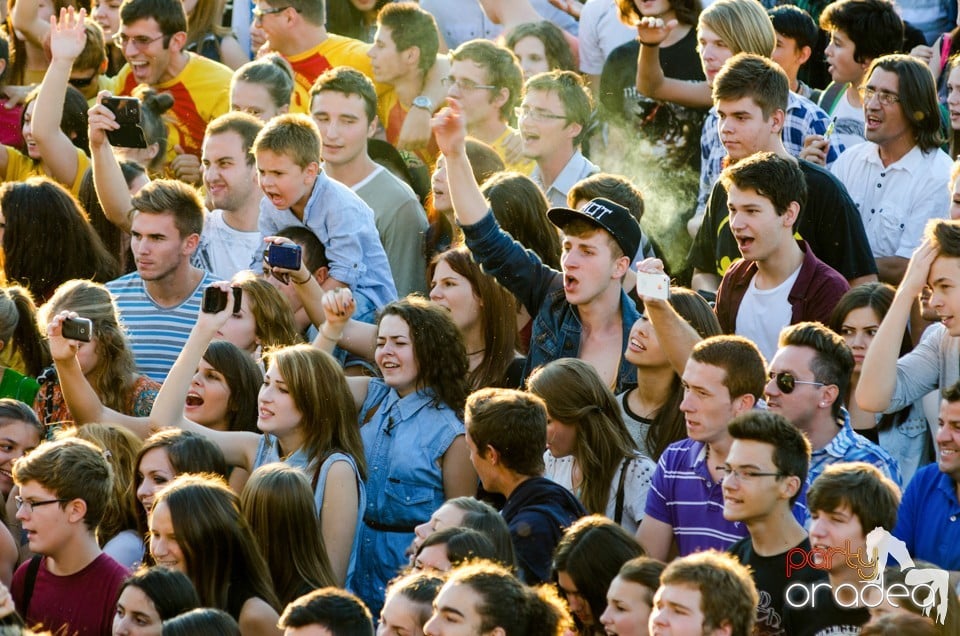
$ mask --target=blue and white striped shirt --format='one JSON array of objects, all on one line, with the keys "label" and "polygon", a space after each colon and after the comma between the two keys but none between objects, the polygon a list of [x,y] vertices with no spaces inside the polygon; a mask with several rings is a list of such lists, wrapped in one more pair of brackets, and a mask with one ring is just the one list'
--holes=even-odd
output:
[{"label": "blue and white striped shirt", "polygon": [[117,306],[121,322],[127,332],[139,372],[158,382],[163,382],[185,343],[195,323],[201,306],[204,289],[218,279],[206,272],[193,293],[180,305],[173,307],[162,307],[151,298],[145,287],[143,280],[137,271],[109,282],[106,286],[111,293]]}]

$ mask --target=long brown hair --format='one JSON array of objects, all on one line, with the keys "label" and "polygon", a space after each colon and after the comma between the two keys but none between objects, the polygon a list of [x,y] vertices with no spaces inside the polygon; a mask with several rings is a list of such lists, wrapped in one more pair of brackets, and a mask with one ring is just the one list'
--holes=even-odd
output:
[{"label": "long brown hair", "polygon": [[583,476],[580,499],[590,513],[605,514],[610,495],[610,487],[614,476],[625,460],[637,456],[636,446],[623,420],[621,411],[615,397],[590,364],[575,358],[560,358],[536,369],[527,380],[528,390],[546,403],[549,416],[564,425],[576,427],[576,437],[573,453]]},{"label": "long brown hair", "polygon": [[154,505],[154,512],[161,504],[168,507],[178,545],[183,555],[186,572],[192,581],[204,606],[225,609],[227,605],[230,583],[241,581],[259,598],[279,612],[281,607],[275,594],[267,565],[247,521],[241,513],[239,499],[220,477],[210,475],[182,474],[158,493]]},{"label": "long brown hair", "polygon": [[331,567],[321,531],[310,483],[301,471],[276,462],[257,469],[246,483],[240,498],[241,509],[267,562],[279,600],[285,606],[310,589],[337,585]]},{"label": "long brown hair", "polygon": [[471,389],[501,386],[508,368],[516,355],[516,302],[514,296],[480,268],[466,247],[458,247],[438,254],[430,263],[427,274],[428,280],[432,280],[438,264],[443,261],[455,272],[468,280],[474,295],[479,301],[481,327],[483,335],[484,356],[480,364],[467,375]]},{"label": "long brown hair", "polygon": [[302,344],[270,351],[265,358],[266,364],[275,363],[287,387],[295,405],[303,417],[300,425],[303,431],[303,451],[315,466],[319,466],[326,457],[336,451],[344,452],[353,458],[363,480],[366,474],[365,452],[357,424],[358,418],[351,392],[341,367],[330,355],[310,345]]}]

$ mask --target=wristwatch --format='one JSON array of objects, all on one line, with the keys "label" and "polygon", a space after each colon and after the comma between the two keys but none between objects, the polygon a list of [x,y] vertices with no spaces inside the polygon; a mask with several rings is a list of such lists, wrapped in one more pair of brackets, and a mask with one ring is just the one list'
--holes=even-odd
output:
[{"label": "wristwatch", "polygon": [[434,105],[432,100],[428,96],[424,95],[419,95],[413,99],[412,106],[424,109],[431,113],[434,111]]}]

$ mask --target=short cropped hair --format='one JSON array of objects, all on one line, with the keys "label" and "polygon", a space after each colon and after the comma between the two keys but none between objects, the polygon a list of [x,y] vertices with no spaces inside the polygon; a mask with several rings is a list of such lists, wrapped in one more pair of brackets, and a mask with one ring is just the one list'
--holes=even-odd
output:
[{"label": "short cropped hair", "polygon": [[791,506],[798,499],[807,477],[811,455],[811,446],[805,435],[780,414],[756,409],[738,415],[728,425],[729,434],[734,440],[754,441],[770,445],[773,449],[773,462],[781,478],[787,476],[797,476],[801,485],[790,501]]},{"label": "short cropped hair", "polygon": [[326,22],[326,0],[268,0],[268,4],[274,8],[291,7],[308,22],[314,25],[324,25]]},{"label": "short cropped hair", "polygon": [[539,397],[518,390],[485,388],[475,392],[467,399],[465,417],[467,432],[482,457],[486,454],[488,446],[497,450],[502,464],[508,469],[521,475],[540,476],[544,472],[543,450],[546,446],[546,405]]},{"label": "short cropped hair", "polygon": [[84,20],[84,27],[86,35],[86,40],[83,49],[78,57],[74,61],[72,67],[74,71],[83,70],[92,70],[98,73],[106,59],[104,34],[100,25],[96,22],[88,18]]},{"label": "short cropped hair", "polygon": [[826,31],[840,31],[850,39],[854,46],[853,59],[859,63],[864,63],[887,54],[895,53],[900,50],[904,37],[904,24],[895,7],[894,3],[889,0],[841,0],[827,5],[819,17],[820,27]]},{"label": "short cropped hair", "polygon": [[948,387],[944,388],[941,392],[942,399],[950,403],[960,402],[960,381],[958,381]]},{"label": "short cropped hair", "polygon": [[398,2],[385,5],[377,15],[377,25],[389,28],[392,39],[398,52],[405,51],[416,46],[420,52],[418,67],[424,73],[428,72],[435,62],[439,48],[439,30],[435,19],[432,14],[424,10],[415,2]]},{"label": "short cropped hair", "polygon": [[368,124],[372,123],[377,115],[378,100],[376,90],[372,81],[360,72],[352,68],[344,66],[340,66],[326,71],[317,78],[310,91],[311,99],[311,111],[313,97],[324,91],[338,92],[348,96],[353,95],[359,96],[363,100]]},{"label": "short cropped hair", "polygon": [[814,49],[817,45],[819,37],[819,27],[808,12],[796,5],[780,5],[772,8],[767,11],[776,32],[782,36],[794,40],[798,48],[808,47]]},{"label": "short cropped hair", "polygon": [[627,208],[630,213],[639,223],[643,216],[645,207],[643,195],[639,188],[624,176],[601,172],[587,177],[574,184],[568,193],[567,198],[568,206],[573,208],[578,201],[590,201],[596,198],[605,198]]},{"label": "short cropped hair", "polygon": [[807,187],[806,180],[796,161],[782,157],[770,152],[761,152],[750,156],[726,168],[720,176],[722,185],[728,192],[733,185],[740,190],[753,190],[759,195],[771,201],[778,216],[785,214],[791,202],[797,202],[802,211],[807,201]]},{"label": "short cropped hair", "polygon": [[862,462],[829,464],[813,482],[807,492],[807,505],[811,513],[831,512],[846,505],[860,522],[864,535],[879,527],[891,532],[896,524],[900,495],[899,487],[875,466]]},{"label": "short cropped hair", "polygon": [[501,118],[508,121],[512,118],[512,114],[522,95],[523,73],[518,60],[511,50],[485,39],[475,39],[462,44],[453,51],[450,55],[452,61],[460,61],[469,60],[482,67],[487,75],[487,83],[494,86],[498,89],[504,88],[508,90],[509,96],[500,109]]},{"label": "short cropped hair", "polygon": [[321,135],[314,121],[308,115],[288,113],[275,117],[269,121],[259,133],[253,145],[253,151],[255,155],[263,151],[268,151],[278,155],[284,155],[288,157],[298,166],[302,169],[313,163],[318,163],[321,159]]},{"label": "short cropped hair", "polygon": [[[780,334],[779,347],[794,346],[811,348],[815,354],[810,366],[815,380],[826,385],[837,385],[840,396],[846,396],[855,363],[851,349],[843,338],[819,322],[801,322],[784,328]],[[839,398],[834,402],[832,410],[833,416],[840,418],[843,398]]]},{"label": "short cropped hair", "polygon": [[153,19],[157,22],[161,32],[164,36],[163,41],[164,49],[169,45],[170,36],[180,32],[187,32],[187,18],[181,0],[124,0],[120,8],[121,21],[123,25],[130,25],[139,20]]},{"label": "short cropped hair", "polygon": [[720,335],[704,339],[696,344],[691,352],[690,359],[694,361],[723,369],[725,374],[723,385],[728,389],[731,399],[746,395],[751,395],[758,400],[763,397],[766,380],[766,362],[756,344],[744,337],[732,335]]},{"label": "short cropped hair", "polygon": [[553,92],[559,97],[564,109],[564,115],[569,123],[575,123],[581,125],[582,129],[580,133],[574,140],[574,145],[579,145],[587,135],[593,106],[589,90],[580,75],[571,71],[555,70],[534,75],[527,81],[524,89],[525,93],[536,90],[546,92]]},{"label": "short cropped hair", "polygon": [[83,500],[86,505],[85,525],[91,533],[95,532],[103,517],[112,494],[113,472],[102,451],[90,442],[76,438],[71,438],[41,444],[37,449],[17,460],[13,468],[13,479],[19,487],[32,481],[54,494],[57,499],[63,500],[62,507],[68,502],[77,499]]},{"label": "short cropped hair", "polygon": [[295,600],[287,606],[280,617],[278,625],[283,629],[304,627],[315,624],[324,627],[335,636],[373,636],[374,632],[372,615],[370,611],[359,598],[347,591],[331,587],[326,587],[311,592]]},{"label": "short cropped hair", "polygon": [[182,239],[194,234],[201,234],[203,229],[204,214],[204,204],[199,194],[195,188],[178,180],[162,179],[152,181],[139,190],[131,199],[133,207],[138,213],[153,214],[169,214],[173,216],[175,225]]},{"label": "short cropped hair", "polygon": [[769,120],[775,111],[779,110],[786,113],[790,89],[790,83],[786,74],[780,66],[768,58],[754,54],[740,53],[726,61],[715,77],[712,92],[712,99],[715,104],[720,101],[733,101],[749,97],[759,106],[765,120]]},{"label": "short cropped hair", "polygon": [[749,569],[731,555],[713,550],[707,550],[676,559],[666,566],[660,578],[660,585],[679,585],[698,589],[701,596],[701,609],[704,619],[703,629],[704,633],[730,625],[732,636],[750,636],[754,625],[759,596]]},{"label": "short cropped hair", "polygon": [[257,136],[264,126],[263,122],[257,118],[247,113],[238,111],[232,111],[220,116],[208,123],[204,137],[208,137],[229,132],[236,133],[241,139],[242,149],[248,166],[255,164],[255,158],[251,150]]}]

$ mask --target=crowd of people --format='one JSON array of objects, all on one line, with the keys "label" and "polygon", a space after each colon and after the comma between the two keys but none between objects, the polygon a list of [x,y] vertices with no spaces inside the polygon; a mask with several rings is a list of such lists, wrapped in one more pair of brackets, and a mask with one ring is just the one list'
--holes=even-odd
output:
[{"label": "crowd of people", "polygon": [[960,160],[960,32],[956,3],[880,0],[781,3],[768,0],[101,0],[14,0],[6,9],[0,47],[0,490],[0,628],[5,634],[452,635],[788,636],[960,634]]}]

